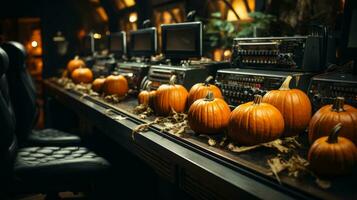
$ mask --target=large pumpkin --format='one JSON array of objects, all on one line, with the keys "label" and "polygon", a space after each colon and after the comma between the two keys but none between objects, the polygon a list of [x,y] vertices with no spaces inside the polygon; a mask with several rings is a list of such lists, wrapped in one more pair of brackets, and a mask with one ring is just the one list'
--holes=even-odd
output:
[{"label": "large pumpkin", "polygon": [[187,90],[181,85],[175,84],[176,78],[174,74],[170,79],[169,84],[163,84],[156,90],[155,103],[155,110],[158,115],[166,116],[170,114],[172,110],[176,111],[177,112],[184,112],[186,107],[187,100],[188,94]]},{"label": "large pumpkin", "polygon": [[272,104],[274,106],[281,112],[284,118],[285,129],[283,136],[293,136],[298,134],[302,132],[306,129],[311,118],[312,110],[310,101],[307,95],[302,91],[298,89],[290,89],[289,86],[292,77],[289,75],[278,90],[272,90],[265,94],[262,101],[266,103]]},{"label": "large pumpkin", "polygon": [[70,74],[76,69],[81,68],[79,67],[84,67],[86,66],[84,61],[78,58],[80,57],[76,56],[75,57],[75,58],[69,61],[67,65],[67,69]]},{"label": "large pumpkin", "polygon": [[188,113],[188,122],[191,128],[195,133],[202,134],[210,135],[214,134],[221,133],[227,128],[229,120],[230,114],[230,109],[227,103],[223,99],[219,98],[214,98],[214,93],[208,90],[207,96],[194,102],[190,107]]},{"label": "large pumpkin", "polygon": [[120,97],[124,97],[127,93],[129,89],[127,80],[124,76],[120,75],[109,75],[104,82],[103,87],[103,92],[107,95],[117,95]]},{"label": "large pumpkin", "polygon": [[91,83],[93,80],[93,74],[91,70],[87,68],[78,68],[73,71],[71,75],[73,82],[77,84],[80,83]]},{"label": "large pumpkin", "polygon": [[272,141],[280,137],[283,132],[284,128],[284,120],[282,115],[278,109],[271,105],[267,103],[261,103],[262,97],[263,96],[257,95],[254,96],[254,101],[243,104],[240,105],[233,110],[230,116],[229,124],[228,129],[228,136],[235,142],[239,144],[246,145],[254,145],[267,142]]},{"label": "large pumpkin", "polygon": [[310,143],[314,142],[317,139],[328,134],[329,130],[331,130],[336,123],[342,123],[342,128],[339,132],[339,135],[347,138],[353,141],[357,146],[357,109],[349,105],[344,105],[344,97],[337,97],[334,101],[332,105],[327,105],[321,108],[315,113],[310,122],[309,127],[309,139]]},{"label": "large pumpkin", "polygon": [[92,83],[92,90],[98,93],[101,93],[103,88],[104,83],[106,79],[104,78],[96,78]]},{"label": "large pumpkin", "polygon": [[338,135],[342,125],[339,122],[332,130],[329,136],[324,136],[316,140],[312,145],[309,151],[308,156],[308,160],[310,164],[311,169],[317,174],[324,176],[330,176],[332,177],[338,175],[345,174],[351,171],[356,163],[357,159],[357,149],[353,142],[346,138],[342,137],[338,137]]},{"label": "large pumpkin", "polygon": [[188,106],[189,106],[195,101],[199,99],[204,98],[206,97],[208,92],[210,91],[213,92],[214,97],[223,99],[222,93],[218,87],[212,84],[210,84],[210,81],[214,78],[211,76],[209,76],[205,81],[204,83],[198,83],[192,86],[189,92],[188,99]]},{"label": "large pumpkin", "polygon": [[156,91],[151,91],[151,83],[150,81],[147,85],[146,90],[141,91],[138,95],[138,103],[141,104],[145,105],[149,105],[149,107],[153,107],[153,103],[155,95],[156,95]]}]

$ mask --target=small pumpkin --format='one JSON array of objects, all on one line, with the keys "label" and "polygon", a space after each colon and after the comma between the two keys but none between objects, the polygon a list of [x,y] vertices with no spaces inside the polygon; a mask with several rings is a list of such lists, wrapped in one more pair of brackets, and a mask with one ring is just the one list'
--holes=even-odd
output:
[{"label": "small pumpkin", "polygon": [[219,98],[214,98],[214,94],[212,91],[208,91],[207,95],[204,99],[199,99],[192,104],[189,109],[188,114],[188,122],[191,128],[195,133],[202,134],[210,135],[214,134],[221,133],[227,128],[229,120],[230,114],[230,109],[227,103],[223,99]]},{"label": "small pumpkin", "polygon": [[328,134],[328,130],[331,130],[336,123],[342,123],[342,128],[339,132],[339,135],[347,138],[357,144],[357,109],[349,105],[344,104],[344,97],[338,97],[334,99],[333,104],[326,105],[319,109],[313,116],[310,122],[308,131],[309,139],[310,143],[312,143],[317,139]]},{"label": "small pumpkin", "polygon": [[233,110],[230,116],[228,128],[228,136],[235,142],[239,144],[246,145],[254,145],[267,142],[272,141],[280,137],[284,130],[284,120],[282,115],[278,109],[271,105],[267,103],[262,103],[262,95],[254,95],[254,101],[243,104],[240,105]]},{"label": "small pumpkin", "polygon": [[93,74],[91,70],[87,68],[81,68],[83,67],[76,69],[72,72],[71,76],[74,83],[78,84],[81,83],[92,83],[93,79]]},{"label": "small pumpkin", "polygon": [[67,69],[70,74],[76,69],[80,68],[81,67],[85,67],[86,65],[84,61],[82,60],[77,56],[75,56],[75,58],[69,61],[67,65]]},{"label": "small pumpkin", "polygon": [[268,103],[276,107],[282,114],[284,118],[285,129],[283,136],[293,136],[298,134],[304,131],[307,127],[311,118],[312,112],[311,103],[307,95],[302,91],[298,89],[290,89],[289,86],[292,77],[288,76],[278,90],[272,90],[266,93],[263,98],[262,102]]},{"label": "small pumpkin", "polygon": [[316,174],[324,176],[333,176],[345,174],[349,173],[352,169],[356,163],[357,159],[357,149],[353,142],[348,139],[344,137],[338,137],[339,133],[343,124],[339,123],[332,130],[328,136],[324,136],[316,140],[312,145],[309,151],[308,155],[308,159],[311,168]]},{"label": "small pumpkin", "polygon": [[92,90],[98,93],[101,93],[102,91],[103,86],[106,79],[104,78],[96,78],[92,83]]},{"label": "small pumpkin", "polygon": [[107,95],[118,95],[119,97],[123,97],[127,94],[129,89],[127,80],[124,76],[120,75],[109,75],[104,82],[103,87],[103,92]]},{"label": "small pumpkin", "polygon": [[170,114],[172,110],[173,110],[180,113],[185,111],[186,107],[187,100],[188,94],[187,90],[182,85],[176,84],[175,85],[176,77],[174,74],[170,79],[169,84],[163,84],[156,90],[155,103],[154,102],[155,106],[154,105],[155,110],[158,115],[166,116]]},{"label": "small pumpkin", "polygon": [[156,94],[156,91],[151,91],[151,83],[150,81],[147,85],[146,90],[141,91],[138,95],[138,101],[139,105],[141,104],[148,105],[150,107],[154,106],[153,105],[153,101]]},{"label": "small pumpkin", "polygon": [[214,97],[223,99],[223,97],[220,89],[216,86],[210,83],[213,79],[213,77],[212,76],[208,76],[204,83],[198,83],[192,86],[189,92],[188,99],[188,106],[189,106],[194,102],[199,99],[204,98],[206,97],[209,91],[213,92]]}]

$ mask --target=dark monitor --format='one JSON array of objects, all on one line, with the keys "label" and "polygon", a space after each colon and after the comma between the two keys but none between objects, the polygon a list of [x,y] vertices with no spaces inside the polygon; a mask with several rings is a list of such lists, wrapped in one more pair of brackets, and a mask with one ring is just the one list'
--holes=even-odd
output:
[{"label": "dark monitor", "polygon": [[357,58],[357,1],[353,0],[346,0],[345,2],[342,27],[341,47],[342,59],[345,61],[354,60],[355,62],[355,70],[357,67],[357,62],[356,64]]},{"label": "dark monitor", "polygon": [[92,35],[87,35],[83,38],[82,51],[84,55],[92,55],[94,52],[94,39]]},{"label": "dark monitor", "polygon": [[130,32],[130,55],[133,56],[141,56],[148,57],[156,54],[157,50],[157,31],[155,27],[151,27],[151,28],[140,29],[140,30]]},{"label": "dark monitor", "polygon": [[100,52],[104,50],[108,50],[108,36],[103,34],[95,34],[93,35],[94,39],[94,51],[96,52]]},{"label": "dark monitor", "polygon": [[124,31],[120,31],[122,32],[112,33],[109,36],[108,43],[109,41],[109,52],[114,54],[116,57],[120,57],[125,54],[126,54],[126,34]]},{"label": "dark monitor", "polygon": [[201,58],[202,54],[202,22],[186,22],[188,23],[169,24],[165,24],[161,25],[162,35],[162,52],[166,58],[175,59]]}]

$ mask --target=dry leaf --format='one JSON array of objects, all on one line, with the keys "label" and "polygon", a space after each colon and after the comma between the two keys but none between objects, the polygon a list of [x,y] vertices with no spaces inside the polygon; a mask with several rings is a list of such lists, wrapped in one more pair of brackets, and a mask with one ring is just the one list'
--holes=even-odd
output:
[{"label": "dry leaf", "polygon": [[327,189],[331,187],[331,182],[327,180],[323,180],[318,178],[317,177],[315,181],[318,186],[323,189]]}]

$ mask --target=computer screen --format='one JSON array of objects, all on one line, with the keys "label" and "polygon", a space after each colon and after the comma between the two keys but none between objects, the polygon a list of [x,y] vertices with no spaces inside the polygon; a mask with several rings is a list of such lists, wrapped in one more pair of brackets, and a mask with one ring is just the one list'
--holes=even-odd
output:
[{"label": "computer screen", "polygon": [[109,45],[109,52],[114,54],[116,56],[121,56],[126,53],[126,34],[123,30],[122,32],[112,33],[109,36],[109,41],[108,39]]},{"label": "computer screen", "polygon": [[152,27],[153,28],[148,28],[142,29],[135,31],[131,31],[130,34],[130,55],[133,56],[151,56],[157,53],[157,33],[156,28]]},{"label": "computer screen", "polygon": [[100,52],[104,50],[108,50],[109,49],[108,46],[108,41],[109,37],[108,36],[103,34],[98,37],[94,37],[94,48],[95,52]]},{"label": "computer screen", "polygon": [[350,48],[357,48],[357,10],[356,8],[352,10],[351,19],[350,17],[349,34],[348,43],[347,47]]},{"label": "computer screen", "polygon": [[[343,17],[343,18],[340,47],[341,51],[341,58],[342,62],[346,62],[352,60],[357,61],[357,1],[353,0],[346,0],[345,3]],[[355,70],[357,67],[357,63],[355,63]]]},{"label": "computer screen", "polygon": [[202,56],[202,22],[187,22],[189,23],[167,24],[161,25],[162,31],[162,52],[165,56],[167,58],[187,59],[188,58],[198,58]]},{"label": "computer screen", "polygon": [[86,35],[83,39],[82,53],[85,55],[89,55],[93,54],[94,50],[94,41],[92,36],[90,35]]}]

